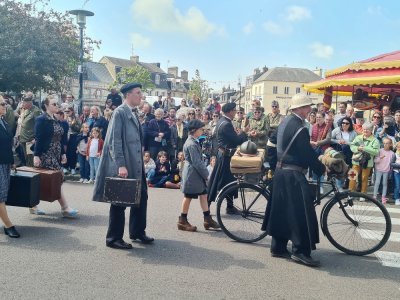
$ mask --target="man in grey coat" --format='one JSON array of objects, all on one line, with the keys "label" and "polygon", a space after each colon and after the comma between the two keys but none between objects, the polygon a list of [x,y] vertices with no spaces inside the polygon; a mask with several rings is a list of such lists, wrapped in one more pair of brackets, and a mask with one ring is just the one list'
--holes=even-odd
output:
[{"label": "man in grey coat", "polygon": [[[137,116],[137,107],[140,103],[142,95],[141,88],[141,84],[135,83],[125,84],[121,89],[124,96],[124,100],[123,104],[116,108],[110,121],[96,178],[93,199],[95,201],[102,201],[105,181],[105,177],[118,177],[136,179],[141,179],[141,199],[139,207],[131,207],[130,213],[129,226],[130,238],[134,240],[138,239],[145,243],[151,243],[155,240],[147,236],[145,232],[146,225],[147,203],[148,196],[144,168],[142,148],[143,144],[143,134],[141,125]],[[123,240],[125,217],[125,206],[115,205],[111,204],[110,208],[109,225],[105,243],[109,247],[119,249],[131,249],[132,245]]]}]

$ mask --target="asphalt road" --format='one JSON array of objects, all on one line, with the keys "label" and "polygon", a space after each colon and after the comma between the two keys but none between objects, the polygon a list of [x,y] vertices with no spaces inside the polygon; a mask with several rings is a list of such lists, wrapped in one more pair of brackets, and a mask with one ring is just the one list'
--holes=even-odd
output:
[{"label": "asphalt road", "polygon": [[[321,242],[312,256],[322,261],[322,268],[313,269],[285,260],[269,257],[270,238],[254,244],[242,244],[232,241],[221,232],[207,232],[202,227],[202,214],[198,204],[194,199],[188,219],[200,228],[198,233],[179,232],[176,227],[182,196],[178,190],[150,189],[149,197],[147,233],[157,239],[153,245],[134,244],[134,249],[127,251],[116,250],[105,247],[105,236],[108,220],[108,204],[90,202],[92,186],[75,183],[65,183],[64,188],[71,206],[78,208],[81,212],[78,220],[62,219],[59,204],[42,202],[41,207],[47,211],[47,216],[31,216],[25,208],[9,207],[9,214],[22,235],[21,239],[12,239],[0,234],[0,254],[2,258],[0,276],[0,299],[194,299],[400,299],[400,266],[394,263],[391,268],[374,255],[363,257],[354,257],[339,252],[321,235]],[[400,251],[399,242],[393,241],[388,243],[382,251],[394,255],[394,261]],[[390,205],[392,218],[399,223],[400,209]],[[395,225],[392,230],[399,235],[400,225]],[[128,231],[124,236],[128,242]]]}]

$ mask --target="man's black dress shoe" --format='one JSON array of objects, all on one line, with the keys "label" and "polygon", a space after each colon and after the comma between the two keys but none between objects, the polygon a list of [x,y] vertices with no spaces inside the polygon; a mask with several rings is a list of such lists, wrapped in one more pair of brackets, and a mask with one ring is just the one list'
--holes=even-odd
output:
[{"label": "man's black dress shoe", "polygon": [[271,256],[274,257],[278,258],[291,259],[291,253],[289,251],[281,252],[275,252],[271,251]]},{"label": "man's black dress shoe", "polygon": [[129,237],[133,240],[137,240],[137,239],[141,241],[144,244],[149,244],[153,242],[154,242],[154,238],[147,236],[146,233],[142,233],[144,234],[134,235],[136,236],[131,236]]},{"label": "man's black dress shoe", "polygon": [[232,206],[227,206],[226,209],[226,214],[235,215],[240,214],[239,210],[236,207]]},{"label": "man's black dress shoe", "polygon": [[132,245],[128,243],[127,243],[121,239],[122,240],[116,240],[112,242],[108,243],[106,243],[106,246],[111,248],[118,249],[132,249]]},{"label": "man's black dress shoe", "polygon": [[4,233],[10,237],[13,238],[19,238],[20,236],[20,235],[16,229],[15,226],[11,226],[13,227],[5,228],[4,226]]},{"label": "man's black dress shoe", "polygon": [[314,260],[311,256],[306,256],[303,254],[297,254],[293,253],[291,256],[291,259],[298,263],[304,264],[304,265],[312,267],[318,267],[320,266],[320,262],[318,260]]}]

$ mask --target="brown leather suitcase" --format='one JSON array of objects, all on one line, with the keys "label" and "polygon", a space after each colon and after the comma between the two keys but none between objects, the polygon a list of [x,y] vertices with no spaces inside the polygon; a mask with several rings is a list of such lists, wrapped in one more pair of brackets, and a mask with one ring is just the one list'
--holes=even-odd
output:
[{"label": "brown leather suitcase", "polygon": [[128,179],[117,177],[106,177],[105,180],[103,199],[103,202],[105,202],[117,205],[128,206],[139,206],[141,197],[141,180],[135,179]]},{"label": "brown leather suitcase", "polygon": [[6,205],[8,206],[29,207],[33,207],[39,204],[40,200],[40,175],[35,173],[27,172],[11,172],[10,185],[7,198]]},{"label": "brown leather suitcase", "polygon": [[36,173],[40,175],[40,200],[51,202],[61,199],[61,187],[63,180],[63,175],[61,171],[27,167],[23,167],[17,167],[17,171],[31,172]]}]

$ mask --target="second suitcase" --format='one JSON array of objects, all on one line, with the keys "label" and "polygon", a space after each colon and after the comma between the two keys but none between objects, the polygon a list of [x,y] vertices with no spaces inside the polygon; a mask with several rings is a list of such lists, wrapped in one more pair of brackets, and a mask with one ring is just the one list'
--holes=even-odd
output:
[{"label": "second suitcase", "polygon": [[61,187],[63,180],[63,175],[61,171],[52,170],[36,168],[28,167],[20,167],[16,169],[19,171],[31,172],[36,173],[40,175],[40,200],[51,202],[55,201],[61,198]]},{"label": "second suitcase", "polygon": [[6,205],[8,206],[29,207],[33,207],[39,204],[40,186],[40,178],[39,174],[28,172],[18,172],[11,172],[10,184]]}]

